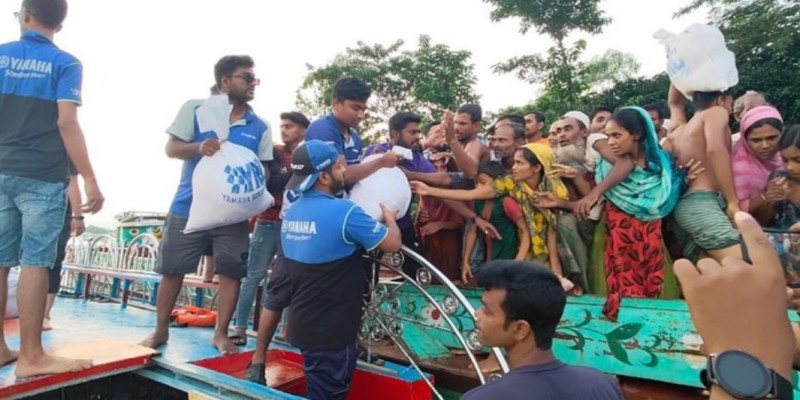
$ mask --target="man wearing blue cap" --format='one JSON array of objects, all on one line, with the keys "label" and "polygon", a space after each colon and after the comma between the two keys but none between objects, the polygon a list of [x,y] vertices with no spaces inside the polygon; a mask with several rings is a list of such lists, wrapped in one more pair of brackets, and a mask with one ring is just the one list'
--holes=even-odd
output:
[{"label": "man wearing blue cap", "polygon": [[[270,281],[274,291],[268,296],[265,306],[276,301],[291,302],[291,312],[289,316],[288,339],[291,344],[302,350],[308,399],[343,399],[347,394],[356,364],[357,354],[356,338],[360,324],[366,276],[362,259],[363,252],[378,248],[386,252],[397,252],[401,246],[401,234],[395,219],[396,211],[387,209],[382,203],[384,223],[373,220],[354,202],[334,197],[345,185],[345,160],[332,145],[319,140],[310,140],[293,151],[291,166],[293,175],[286,187],[300,194],[300,198],[285,213],[281,229],[281,257],[276,262]],[[263,357],[266,347],[260,339],[255,355],[261,354],[261,364],[255,362],[250,366],[263,377]]]}]

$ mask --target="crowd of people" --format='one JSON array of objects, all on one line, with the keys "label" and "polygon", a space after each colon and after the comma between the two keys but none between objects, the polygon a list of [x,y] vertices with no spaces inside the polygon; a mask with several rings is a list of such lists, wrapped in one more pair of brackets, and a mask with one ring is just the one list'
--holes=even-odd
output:
[{"label": "crowd of people", "polygon": [[[219,152],[222,142],[214,131],[202,131],[195,113],[205,100],[187,100],[167,130],[166,156],[184,161],[179,186],[171,204],[159,248],[156,271],[160,274],[155,332],[141,343],[155,348],[169,341],[170,318],[186,274],[196,272],[202,258],[211,258],[218,280],[218,317],[212,344],[225,356],[245,344],[256,291],[269,273],[259,320],[257,344],[246,378],[265,385],[265,353],[285,310],[289,309],[287,340],[302,351],[310,399],[345,398],[357,359],[356,337],[362,313],[366,278],[361,256],[366,251],[398,252],[403,245],[424,255],[456,286],[477,286],[485,289],[477,319],[482,344],[506,348],[512,371],[505,379],[468,393],[464,398],[479,399],[505,394],[510,400],[547,387],[546,398],[622,398],[618,384],[595,370],[565,366],[549,350],[568,295],[594,294],[606,297],[603,315],[612,321],[618,318],[623,297],[678,298],[682,290],[707,348],[719,352],[735,348],[747,350],[781,376],[788,377],[786,356],[775,351],[769,339],[743,325],[737,337],[719,327],[735,324],[719,316],[746,313],[781,337],[781,351],[793,345],[786,315],[786,297],[794,299],[794,292],[766,293],[786,284],[782,266],[757,224],[791,231],[800,227],[800,124],[787,128],[779,111],[760,94],[752,91],[735,100],[732,91],[694,92],[689,98],[695,111],[690,118],[685,111],[687,98],[675,87],[664,88],[669,112],[655,104],[610,109],[599,104],[589,115],[576,109],[548,122],[544,110],[485,121],[479,104],[465,104],[429,123],[409,109],[388,118],[388,141],[364,147],[358,128],[367,111],[372,91],[359,77],[343,76],[333,85],[330,113],[313,121],[297,111],[280,114],[280,144],[273,145],[274,129],[249,106],[259,82],[252,57],[226,55],[215,64],[212,94],[226,95],[232,107],[226,141],[248,148],[263,164],[267,188],[277,201],[248,224],[248,220],[197,232],[184,232],[194,194],[192,184],[198,162]],[[20,352],[10,351],[0,332],[0,365],[16,360],[19,377],[87,369],[91,362],[48,356],[41,347],[41,329],[48,326],[48,276],[70,231],[81,231],[82,213],[99,212],[104,202],[91,167],[75,110],[80,103],[81,63],[52,43],[68,11],[65,0],[25,0],[17,17],[23,32],[21,40],[0,46],[0,55],[10,61],[0,79],[0,268],[0,306],[5,306],[9,266],[22,266],[19,282]],[[416,197],[409,210],[392,210],[382,204],[382,217],[376,220],[347,198],[348,189],[381,168],[402,168]],[[753,291],[741,296],[730,282],[747,280]],[[407,259],[402,271],[414,278],[421,265]],[[86,202],[82,204],[75,175],[83,177]],[[731,133],[731,116],[738,120],[739,134]],[[753,269],[743,261],[749,257],[763,269]],[[399,146],[410,151],[411,158],[394,151]],[[756,304],[770,310],[757,315]]]}]

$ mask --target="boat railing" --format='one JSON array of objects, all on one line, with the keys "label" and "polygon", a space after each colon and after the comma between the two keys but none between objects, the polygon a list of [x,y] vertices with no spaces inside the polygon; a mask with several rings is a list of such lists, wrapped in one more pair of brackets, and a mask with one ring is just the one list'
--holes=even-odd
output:
[{"label": "boat railing", "polygon": [[[371,295],[367,301],[359,337],[369,353],[370,346],[388,339],[418,373],[422,371],[421,362],[449,355],[449,347],[455,346],[457,351],[466,356],[472,369],[482,384],[494,378],[483,371],[474,353],[482,351],[475,328],[475,308],[453,282],[426,259],[404,245],[399,253],[387,254],[377,251],[366,256],[372,263]],[[496,359],[502,372],[508,372],[508,364],[500,349],[492,348],[491,352]],[[421,267],[411,276],[403,268],[407,258],[414,261]],[[381,279],[382,270],[398,279]],[[427,382],[437,397],[443,398],[431,382]]]}]

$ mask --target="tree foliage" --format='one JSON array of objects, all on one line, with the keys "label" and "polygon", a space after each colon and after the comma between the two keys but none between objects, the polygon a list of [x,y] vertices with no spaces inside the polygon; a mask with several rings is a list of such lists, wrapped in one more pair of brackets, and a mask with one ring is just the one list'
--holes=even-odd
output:
[{"label": "tree foliage", "polygon": [[562,0],[557,2],[549,0],[484,0],[494,6],[491,15],[492,20],[497,21],[509,18],[519,18],[521,23],[521,32],[525,33],[533,27],[538,33],[547,35],[555,42],[546,53],[520,56],[495,65],[494,70],[499,73],[515,73],[517,77],[530,83],[543,85],[542,94],[537,101],[537,105],[552,112],[559,112],[573,108],[582,97],[594,89],[613,85],[619,77],[618,68],[623,75],[630,71],[634,73],[638,70],[638,65],[632,57],[618,52],[612,52],[589,62],[581,62],[581,56],[586,48],[586,41],[578,40],[570,45],[566,43],[567,36],[573,31],[580,31],[592,34],[600,33],[603,27],[612,21],[598,7],[601,0]]},{"label": "tree foliage", "polygon": [[548,35],[557,42],[563,42],[569,33],[577,30],[592,34],[600,33],[605,25],[612,21],[598,7],[601,0],[483,0],[494,6],[490,16],[493,21],[499,21],[509,18],[519,18],[521,23],[520,31],[524,34],[531,28],[542,34]]},{"label": "tree foliage", "polygon": [[432,44],[428,36],[420,36],[417,49],[403,50],[404,41],[399,40],[387,46],[379,44],[369,45],[358,41],[356,48],[349,48],[335,57],[331,63],[321,67],[307,66],[309,72],[297,94],[296,104],[303,111],[313,116],[323,115],[329,109],[333,84],[341,75],[351,75],[364,79],[374,92],[368,103],[367,117],[362,124],[362,129],[367,133],[399,111],[413,111],[425,119],[438,118],[445,109],[454,109],[461,104],[479,100],[474,88],[475,81],[474,66],[470,63],[471,51],[454,51],[444,44]]}]

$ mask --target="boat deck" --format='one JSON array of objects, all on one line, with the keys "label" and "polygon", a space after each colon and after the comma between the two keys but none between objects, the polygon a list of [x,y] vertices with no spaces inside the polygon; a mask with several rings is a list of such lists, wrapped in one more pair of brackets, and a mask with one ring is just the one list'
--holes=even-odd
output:
[{"label": "boat deck", "polygon": [[[212,344],[213,328],[170,328],[170,342],[157,352],[135,344],[154,330],[156,313],[152,311],[133,307],[121,307],[119,303],[86,301],[67,297],[58,297],[51,314],[54,329],[43,333],[43,346],[52,353],[75,358],[89,358],[95,362],[91,369],[77,373],[52,375],[16,380],[13,363],[0,368],[0,398],[7,399],[24,398],[110,376],[130,372],[188,393],[194,398],[213,399],[300,399],[305,390],[305,380],[302,376],[301,357],[289,347],[277,343],[272,346],[268,355],[269,384],[275,388],[263,386],[240,379],[255,346],[255,338],[250,338],[247,346],[240,347],[242,354],[222,358]],[[413,398],[430,398],[430,391],[417,374],[405,367],[389,364],[382,367],[359,366],[354,382],[368,389],[376,384],[385,385],[391,380],[422,396]],[[9,346],[17,349],[19,345],[18,319],[4,321],[4,329]],[[348,395],[348,399],[366,398]]]}]

